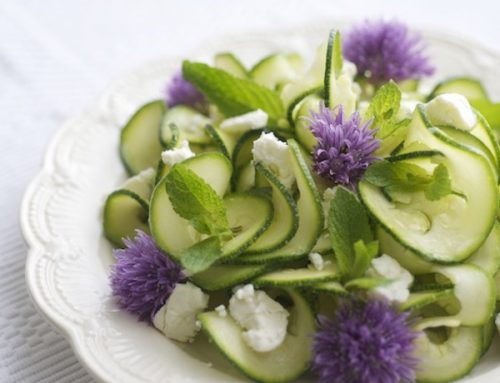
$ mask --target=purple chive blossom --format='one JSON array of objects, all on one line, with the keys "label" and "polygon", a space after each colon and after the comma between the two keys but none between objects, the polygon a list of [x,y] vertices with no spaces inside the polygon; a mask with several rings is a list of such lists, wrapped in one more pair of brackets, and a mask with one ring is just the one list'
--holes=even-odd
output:
[{"label": "purple chive blossom", "polygon": [[410,79],[418,79],[432,74],[434,70],[423,52],[425,47],[421,36],[410,32],[405,24],[395,21],[381,21],[374,22],[366,21],[362,24],[353,27],[344,39],[344,56],[355,64],[360,74],[366,76],[371,83],[379,85],[390,80],[399,81]]},{"label": "purple chive blossom", "polygon": [[166,96],[167,106],[172,107],[178,105],[188,105],[198,109],[204,109],[206,101],[202,93],[201,93],[190,83],[184,79],[181,72],[179,71],[172,77],[171,81],[168,85],[166,91]]},{"label": "purple chive blossom", "polygon": [[134,240],[124,239],[126,248],[113,250],[117,262],[113,267],[111,273],[111,284],[113,295],[117,297],[119,305],[129,312],[138,316],[139,320],[151,323],[154,315],[163,306],[178,282],[183,282],[186,278],[180,267],[158,248],[153,239],[139,229]]},{"label": "purple chive blossom", "polygon": [[313,152],[313,168],[320,176],[329,180],[336,184],[344,185],[353,189],[362,176],[368,166],[378,158],[372,154],[380,147],[380,141],[374,137],[376,130],[370,129],[371,121],[361,124],[361,117],[357,111],[348,118],[345,118],[342,105],[337,106],[333,111],[322,105],[318,113],[311,113],[310,128],[318,143]]},{"label": "purple chive blossom", "polygon": [[381,383],[415,382],[415,369],[419,361],[412,356],[415,348],[414,340],[421,334],[410,329],[409,312],[400,313],[396,311],[385,301],[376,300],[365,302],[358,300],[346,300],[341,303],[333,321],[325,317],[319,317],[320,330],[315,334],[313,346],[314,354],[312,369],[320,377],[320,382],[329,383],[356,383],[360,382]]}]

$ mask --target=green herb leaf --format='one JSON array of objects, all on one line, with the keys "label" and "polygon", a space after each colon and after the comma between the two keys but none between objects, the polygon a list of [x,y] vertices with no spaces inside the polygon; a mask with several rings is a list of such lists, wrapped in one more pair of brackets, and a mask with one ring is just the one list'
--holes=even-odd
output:
[{"label": "green herb leaf", "polygon": [[[337,76],[341,73],[343,66],[343,62],[342,45],[340,32],[337,29],[336,33],[335,31],[334,44],[333,63],[335,75]],[[331,35],[333,35],[333,32],[331,32]]]},{"label": "green herb leaf", "polygon": [[447,168],[443,164],[439,164],[433,171],[432,179],[425,191],[425,195],[428,200],[435,201],[440,199],[446,196],[452,192],[451,182],[449,176]]},{"label": "green herb leaf", "polygon": [[344,287],[348,289],[354,289],[369,290],[374,288],[380,286],[390,283],[392,280],[384,278],[378,277],[363,277],[361,278],[353,279],[346,283]]},{"label": "green herb leaf", "polygon": [[335,256],[341,275],[345,278],[349,276],[353,267],[355,260],[355,255],[354,244],[360,240],[368,243],[372,241],[373,237],[366,212],[361,204],[352,193],[342,187],[337,187],[332,198],[329,216],[329,231]]},{"label": "green herb leaf", "polygon": [[372,241],[367,244],[366,245],[364,241],[360,240],[354,243],[354,248],[355,258],[354,263],[351,274],[351,278],[358,278],[363,276],[369,267],[373,258],[378,254],[379,250],[379,245],[378,241]]},{"label": "green herb leaf", "polygon": [[403,161],[393,162],[383,160],[373,163],[366,171],[362,179],[376,186],[383,188],[387,193],[423,191],[427,199],[433,201],[438,200],[453,192],[447,168],[444,164],[439,164],[434,170],[432,174],[428,174],[425,169],[417,165]]},{"label": "green herb leaf", "polygon": [[205,270],[221,257],[222,253],[220,240],[218,236],[213,236],[195,244],[183,252],[180,259],[182,266],[192,274],[200,272]]},{"label": "green herb leaf", "polygon": [[214,189],[195,173],[182,164],[176,164],[168,173],[166,177],[166,189],[170,200],[175,211],[182,217],[189,221],[190,223],[199,233],[213,235],[223,235],[229,233],[229,225],[227,219],[225,206],[221,198],[217,194]]},{"label": "green herb leaf", "polygon": [[367,181],[376,186],[384,188],[394,186],[411,188],[423,184],[428,184],[431,180],[431,176],[422,168],[414,164],[401,161],[393,162],[384,160],[374,162],[366,171],[363,178]]},{"label": "green herb leaf", "polygon": [[225,116],[228,117],[239,115],[259,109],[265,111],[269,116],[271,120],[276,121],[284,116],[284,108],[281,99],[277,93],[248,79],[238,78],[220,69],[214,68],[202,63],[184,61],[182,68],[184,78],[195,86],[199,91],[203,93],[210,102],[214,103]]},{"label": "green herb leaf", "polygon": [[401,92],[397,84],[391,80],[387,83],[378,89],[374,96],[366,113],[366,118],[374,118],[373,125],[374,127],[378,127],[377,137],[382,139],[387,137],[392,134],[395,130],[407,126],[411,120],[403,120],[399,122],[395,121],[400,108],[401,96]]}]

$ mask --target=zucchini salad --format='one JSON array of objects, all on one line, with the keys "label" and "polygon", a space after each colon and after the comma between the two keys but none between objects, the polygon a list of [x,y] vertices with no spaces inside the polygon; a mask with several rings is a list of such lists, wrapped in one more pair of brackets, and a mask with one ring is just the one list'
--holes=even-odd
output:
[{"label": "zucchini salad", "polygon": [[332,30],[318,47],[311,47],[309,58],[293,52],[276,52],[247,67],[231,52],[218,53],[210,64],[185,60],[166,87],[165,100],[154,100],[140,107],[121,131],[119,153],[130,178],[106,198],[103,217],[104,234],[114,246],[110,282],[117,305],[158,330],[158,334],[179,342],[193,342],[196,337],[208,337],[212,346],[251,380],[267,383],[294,381],[306,373],[308,382],[347,383],[452,382],[468,374],[487,351],[496,332],[496,283],[500,260],[500,225],[498,221],[500,105],[491,101],[479,80],[465,77],[445,79],[430,92],[422,91],[421,80],[433,74],[432,59],[425,54],[425,41],[405,25],[395,21],[367,21],[344,31]]}]

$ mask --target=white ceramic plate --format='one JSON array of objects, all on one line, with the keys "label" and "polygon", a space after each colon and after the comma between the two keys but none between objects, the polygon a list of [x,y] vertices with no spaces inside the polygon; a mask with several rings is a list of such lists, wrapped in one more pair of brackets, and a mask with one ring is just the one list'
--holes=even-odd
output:
[{"label": "white ceramic plate", "polygon": [[[126,176],[118,156],[118,142],[120,127],[137,107],[148,100],[162,97],[165,84],[180,64],[181,58],[160,60],[149,64],[115,83],[97,104],[66,124],[55,137],[47,152],[43,168],[27,190],[22,207],[22,226],[26,240],[30,247],[26,271],[27,283],[34,301],[44,315],[66,335],[80,360],[98,380],[108,382],[140,382],[163,383],[197,382],[212,383],[249,381],[241,375],[204,341],[197,341],[196,345],[180,345],[163,337],[151,327],[135,321],[134,317],[118,310],[111,298],[107,275],[112,261],[110,245],[102,238],[101,209],[106,195],[124,180]],[[429,45],[429,54],[439,70],[429,84],[450,75],[473,75],[482,79],[493,96],[500,97],[500,84],[499,80],[500,56],[457,37],[429,31],[424,33]],[[278,50],[297,51],[310,58],[316,45],[325,38],[331,25],[317,25],[260,34],[247,34],[239,38],[225,38],[205,45],[188,58],[208,59],[217,51],[233,51],[249,64],[266,54]],[[500,382],[500,347],[495,345],[489,354],[466,381],[472,383]],[[304,377],[302,382],[313,382],[314,378]]]}]

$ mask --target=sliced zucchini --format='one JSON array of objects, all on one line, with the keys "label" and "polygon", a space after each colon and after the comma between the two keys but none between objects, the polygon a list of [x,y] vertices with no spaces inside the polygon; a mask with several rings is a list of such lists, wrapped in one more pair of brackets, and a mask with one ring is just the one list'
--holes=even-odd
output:
[{"label": "sliced zucchini", "polygon": [[480,247],[490,232],[495,220],[498,201],[498,189],[496,185],[496,177],[487,158],[475,148],[458,143],[441,133],[439,129],[433,128],[426,117],[424,108],[420,104],[410,125],[405,147],[417,143],[424,144],[443,153],[444,157],[441,161],[447,168],[451,179],[453,189],[460,192],[462,196],[451,194],[437,201],[428,201],[422,192],[411,192],[412,204],[394,203],[387,199],[382,190],[362,180],[359,184],[359,194],[364,204],[379,224],[403,245],[411,249],[427,260],[442,263],[456,263],[464,260]]},{"label": "sliced zucchini", "polygon": [[494,276],[494,280],[496,289],[496,301],[499,302],[500,302],[500,272],[496,272],[498,273]]},{"label": "sliced zucchini", "polygon": [[[420,361],[416,373],[417,381],[423,383],[442,383],[454,381],[468,374],[476,364],[482,354],[483,344],[481,327],[443,327],[442,323],[437,323],[434,328],[432,322],[428,322],[423,336],[418,337],[415,342],[416,346],[415,356]],[[436,338],[442,338],[443,336],[446,340]]]},{"label": "sliced zucchini", "polygon": [[419,309],[425,306],[436,302],[444,298],[449,298],[453,296],[453,288],[446,288],[442,289],[426,290],[424,291],[412,292],[407,300],[399,306],[400,311],[410,310],[414,310]]},{"label": "sliced zucchini", "polygon": [[262,263],[277,259],[286,260],[303,257],[309,253],[316,243],[323,229],[324,221],[324,217],[320,195],[309,168],[298,144],[295,140],[291,139],[287,141],[289,148],[291,156],[294,173],[297,181],[297,185],[299,192],[299,196],[297,204],[299,219],[299,225],[297,231],[291,240],[283,246],[274,251],[257,255],[246,255],[239,258],[239,262],[250,263]]},{"label": "sliced zucchini", "polygon": [[497,332],[497,329],[495,321],[496,316],[492,316],[488,322],[483,326],[482,325],[483,345],[482,355],[484,355],[489,349]]},{"label": "sliced zucchini", "polygon": [[180,131],[176,124],[172,123],[167,124],[162,124],[160,127],[160,142],[164,149],[168,150],[173,149],[178,146],[181,142],[181,138]]},{"label": "sliced zucchini", "polygon": [[321,104],[322,100],[320,96],[316,94],[313,94],[308,96],[301,102],[295,115],[295,122],[294,124],[295,128],[295,132],[297,139],[308,152],[312,152],[312,151],[317,144],[317,141],[310,129],[311,122],[307,119],[311,117],[311,112],[318,112]]},{"label": "sliced zucchini", "polygon": [[330,236],[328,230],[324,230],[319,237],[311,252],[314,252],[322,254],[328,253],[332,251],[332,244],[330,238]]},{"label": "sliced zucchini", "polygon": [[305,299],[298,293],[292,290],[286,290],[293,302],[293,306],[290,311],[288,332],[283,343],[277,349],[264,353],[256,352],[248,346],[241,335],[243,329],[229,316],[222,317],[215,311],[202,313],[198,315],[203,330],[223,354],[246,375],[259,382],[278,383],[291,381],[299,377],[308,368],[312,355],[312,335],[316,330],[314,315]]},{"label": "sliced zucchini", "polygon": [[153,168],[149,168],[142,171],[138,174],[128,179],[120,188],[121,189],[129,190],[134,193],[138,196],[147,204],[149,201],[153,190],[156,173]]},{"label": "sliced zucchini", "polygon": [[414,275],[426,274],[431,272],[433,264],[423,259],[409,249],[403,246],[389,234],[379,226],[378,226],[376,231],[381,253],[389,255],[397,261],[403,267]]},{"label": "sliced zucchini", "polygon": [[106,200],[104,209],[103,220],[104,235],[109,240],[117,247],[124,247],[123,238],[134,238],[137,228],[145,232],[149,232],[148,221],[148,205],[140,196],[129,190],[121,189],[110,194]]},{"label": "sliced zucchini", "polygon": [[[403,246],[382,229],[378,226],[377,231],[377,238],[379,241],[381,252],[389,255],[398,261],[400,265],[415,275],[425,274],[430,273],[435,265],[423,259],[413,252]],[[480,267],[492,276],[496,274],[500,267],[500,225],[497,221],[492,230],[485,241],[478,250],[473,253],[467,260],[467,263],[475,264]]]},{"label": "sliced zucchini", "polygon": [[255,167],[251,162],[239,169],[234,171],[232,181],[234,190],[237,192],[243,192],[247,191],[251,189],[255,186]]},{"label": "sliced zucchini", "polygon": [[322,282],[307,286],[307,290],[316,293],[323,293],[329,295],[348,295],[349,293],[339,282],[333,281],[327,282]]},{"label": "sliced zucchini", "polygon": [[[188,222],[177,214],[174,210],[166,192],[165,177],[161,182],[155,186],[151,199],[149,213],[149,220],[151,232],[158,246],[173,257],[178,258],[182,251],[193,245],[200,240],[200,235],[190,226]],[[228,189],[232,170],[231,162],[222,153],[207,152],[188,159],[183,162],[187,167],[203,179],[216,191],[218,195],[223,196]]]},{"label": "sliced zucchini", "polygon": [[494,279],[478,266],[470,264],[463,265],[443,266],[434,268],[434,271],[443,275],[449,279],[454,285],[454,295],[460,304],[459,310],[457,314],[452,316],[452,318],[459,320],[461,325],[468,326],[481,326],[487,323],[493,314],[495,309],[495,301],[496,293]]},{"label": "sliced zucchini", "polygon": [[194,283],[206,291],[215,291],[229,288],[243,283],[261,274],[265,273],[269,268],[265,265],[220,265],[212,265],[210,268],[202,272],[196,274],[190,277],[193,283]]},{"label": "sliced zucchini", "polygon": [[253,130],[246,132],[239,138],[234,147],[232,154],[233,168],[235,169],[239,169],[242,167],[247,165],[251,161],[253,157],[252,153],[253,145],[254,141],[260,137],[262,133],[262,130]]},{"label": "sliced zucchini", "polygon": [[444,93],[457,93],[461,94],[467,98],[473,107],[477,109],[492,126],[496,128],[499,126],[499,118],[500,104],[491,102],[487,93],[481,82],[477,79],[468,77],[456,77],[444,81],[436,86],[429,96],[427,100],[433,99],[436,95]]},{"label": "sliced zucchini", "polygon": [[224,53],[219,53],[215,56],[214,61],[214,65],[215,67],[226,71],[234,76],[241,78],[248,78],[248,72],[244,66],[238,58],[233,54],[229,52],[222,52]]},{"label": "sliced zucchini", "polygon": [[500,224],[497,220],[491,232],[484,243],[482,245],[467,261],[480,267],[485,271],[491,276],[495,276],[500,268]]},{"label": "sliced zucchini", "polygon": [[231,159],[232,154],[234,147],[236,143],[236,138],[232,135],[222,130],[211,125],[206,125],[205,128],[206,131],[211,138],[217,148],[221,152],[229,159]]},{"label": "sliced zucchini", "polygon": [[177,105],[177,106],[170,108],[165,114],[161,123],[160,132],[160,140],[163,146],[167,149],[171,148],[173,139],[173,135],[177,134],[176,143],[187,139],[190,143],[203,145],[211,143],[211,139],[205,131],[205,126],[211,123],[211,121],[208,117],[191,107],[186,105]]},{"label": "sliced zucchini", "polygon": [[157,168],[156,170],[155,185],[157,185],[169,171],[170,167],[168,166],[160,159],[158,162]]},{"label": "sliced zucchini", "polygon": [[271,223],[273,216],[273,206],[270,200],[255,194],[245,193],[236,193],[225,197],[224,202],[226,209],[228,222],[235,235],[233,238],[223,244],[222,248],[223,258],[226,258],[239,255],[244,251],[262,235],[267,229]]},{"label": "sliced zucchini", "polygon": [[494,132],[490,126],[487,120],[478,112],[476,112],[477,117],[478,121],[476,125],[470,133],[483,142],[485,146],[489,149],[493,156],[495,160],[495,164],[497,165],[497,170],[500,163],[500,148]]},{"label": "sliced zucchini", "polygon": [[297,77],[297,72],[288,58],[285,54],[272,54],[259,61],[250,71],[250,75],[253,80],[258,83],[271,89],[275,89],[281,85],[294,81]]},{"label": "sliced zucchini", "polygon": [[462,95],[466,97],[469,101],[474,100],[484,99],[488,99],[488,95],[485,89],[479,80],[473,78],[467,77],[455,77],[443,81],[438,84],[432,91],[428,97],[428,101],[434,98],[438,95],[446,93],[457,93]]},{"label": "sliced zucchini", "polygon": [[311,92],[315,92],[319,89],[323,89],[323,85],[325,69],[325,60],[327,48],[327,44],[321,44],[317,49],[312,65],[306,74],[301,78],[284,86],[281,93],[281,97],[284,105],[288,111],[290,106],[297,103],[305,97],[304,95],[311,94]]},{"label": "sliced zucchini", "polygon": [[273,219],[269,227],[257,241],[253,245],[248,248],[247,253],[238,260],[241,261],[248,258],[248,254],[258,254],[271,251],[283,246],[294,236],[298,229],[299,225],[299,217],[296,203],[292,196],[285,186],[275,177],[273,173],[261,164],[255,164],[256,172],[266,179],[272,189],[272,198],[274,209],[274,214]]},{"label": "sliced zucchini", "polygon": [[460,129],[455,128],[451,126],[440,126],[439,130],[446,135],[450,139],[461,144],[463,144],[475,149],[486,157],[490,162],[492,169],[493,173],[498,177],[498,166],[496,157],[484,143],[470,132],[470,133]]},{"label": "sliced zucchini", "polygon": [[293,52],[295,53],[290,53],[286,54],[286,57],[288,61],[298,76],[299,75],[303,75],[305,63],[303,57],[298,53]]},{"label": "sliced zucchini", "polygon": [[258,277],[252,282],[256,286],[266,286],[271,287],[276,286],[283,287],[287,286],[294,287],[299,287],[313,285],[324,282],[334,281],[340,278],[337,266],[332,262],[324,266],[323,270],[318,270],[311,268],[285,269],[268,273]]},{"label": "sliced zucchini", "polygon": [[129,174],[134,175],[147,168],[152,167],[154,168],[162,152],[162,147],[159,140],[159,130],[162,119],[166,109],[165,103],[161,100],[157,100],[144,105],[133,115],[121,131],[120,140],[120,156],[123,163]]}]

